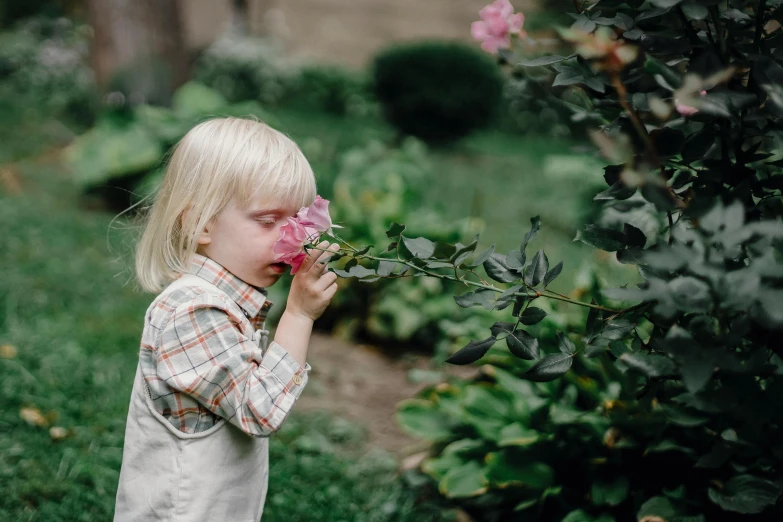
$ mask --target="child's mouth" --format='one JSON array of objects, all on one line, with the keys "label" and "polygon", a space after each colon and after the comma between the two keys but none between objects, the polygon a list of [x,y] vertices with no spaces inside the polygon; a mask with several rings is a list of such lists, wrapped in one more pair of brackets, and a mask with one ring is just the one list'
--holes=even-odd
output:
[{"label": "child's mouth", "polygon": [[288,265],[282,262],[278,263],[274,263],[270,266],[272,267],[274,271],[281,273],[285,271]]}]

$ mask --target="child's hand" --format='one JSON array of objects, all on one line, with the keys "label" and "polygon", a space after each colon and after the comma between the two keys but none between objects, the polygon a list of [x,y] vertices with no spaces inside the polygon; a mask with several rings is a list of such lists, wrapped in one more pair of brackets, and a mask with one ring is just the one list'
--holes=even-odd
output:
[{"label": "child's hand", "polygon": [[[336,273],[326,271],[328,261],[332,254],[339,249],[339,245],[335,243],[329,244],[328,241],[323,241],[316,247],[319,249],[312,249],[294,276],[287,302],[286,310],[294,314],[306,317],[314,321],[322,314],[337,290]],[[324,251],[328,245],[328,251]]]}]

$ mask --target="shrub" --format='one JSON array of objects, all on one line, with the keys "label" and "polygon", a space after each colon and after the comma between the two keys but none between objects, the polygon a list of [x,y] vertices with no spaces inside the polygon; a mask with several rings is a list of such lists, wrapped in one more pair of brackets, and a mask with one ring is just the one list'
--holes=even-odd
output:
[{"label": "shrub", "polygon": [[205,50],[195,63],[194,79],[217,90],[231,102],[256,100],[266,105],[274,104],[284,97],[287,91],[291,86],[296,74],[296,69],[285,56],[280,45],[273,41],[251,37],[229,34],[217,40]]},{"label": "shrub", "polygon": [[[439,384],[400,406],[401,421],[408,429],[433,441],[433,457],[422,468],[437,480],[441,493],[465,504],[480,520],[651,521],[690,521],[779,520],[783,514],[783,455],[779,450],[783,434],[783,353],[779,340],[783,325],[783,210],[779,116],[783,113],[780,1],[648,0],[575,2],[574,25],[560,34],[577,51],[569,56],[522,57],[503,47],[511,19],[507,2],[499,1],[481,15],[494,25],[474,33],[501,49],[502,60],[520,69],[544,67],[552,71],[553,86],[577,86],[585,95],[566,104],[578,118],[601,123],[591,136],[606,159],[606,189],[594,196],[600,211],[597,222],[584,226],[576,238],[638,268],[642,282],[615,289],[577,289],[568,296],[546,288],[560,274],[562,263],[551,268],[543,249],[528,257],[525,247],[540,228],[537,217],[518,248],[506,254],[489,250],[476,254],[476,243],[449,245],[410,235],[397,223],[387,231],[393,245],[403,242],[410,248],[390,264],[368,254],[365,263],[345,275],[367,280],[395,271],[400,264],[407,274],[461,282],[473,288],[456,297],[458,306],[498,310],[498,320],[447,360],[457,365],[483,360],[492,364],[477,381]],[[554,336],[535,327],[547,314],[538,304],[542,297],[589,307],[584,329],[564,324]],[[517,360],[504,374],[496,369],[500,341]],[[511,322],[505,310],[513,306]]]},{"label": "shrub", "polygon": [[367,113],[369,109],[369,94],[367,82],[362,75],[336,66],[308,65],[301,68],[292,83],[291,93],[285,97],[298,105],[340,116],[346,115],[361,116]]},{"label": "shrub", "polygon": [[23,107],[29,112],[23,117],[29,119],[31,113],[45,118],[56,117],[65,119],[69,123],[87,125],[92,123],[97,108],[94,102],[96,95],[93,74],[87,63],[88,45],[88,34],[84,26],[78,26],[66,18],[52,19],[39,18],[22,22],[12,31],[0,33],[0,109],[7,116]]},{"label": "shrub", "polygon": [[382,52],[373,60],[372,71],[374,92],[388,121],[403,133],[413,135],[431,143],[444,143],[456,140],[489,123],[497,108],[502,94],[502,78],[493,62],[474,49],[458,43],[438,42],[426,42],[396,46]]}]

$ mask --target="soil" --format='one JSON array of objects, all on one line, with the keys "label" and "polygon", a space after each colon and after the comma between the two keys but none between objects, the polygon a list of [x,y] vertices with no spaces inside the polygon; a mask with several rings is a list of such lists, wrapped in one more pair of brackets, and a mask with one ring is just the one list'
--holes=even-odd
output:
[{"label": "soil", "polygon": [[[429,384],[414,384],[408,380],[408,371],[413,368],[427,369],[429,358],[423,355],[407,355],[393,360],[377,348],[367,345],[354,345],[316,332],[312,338],[307,360],[312,367],[308,385],[298,400],[296,409],[300,411],[324,410],[364,426],[367,430],[369,446],[388,450],[403,458],[427,448],[428,444],[405,433],[399,426],[394,417],[397,402],[410,398]],[[451,366],[444,369],[445,374],[466,377],[476,374],[476,368]]]}]

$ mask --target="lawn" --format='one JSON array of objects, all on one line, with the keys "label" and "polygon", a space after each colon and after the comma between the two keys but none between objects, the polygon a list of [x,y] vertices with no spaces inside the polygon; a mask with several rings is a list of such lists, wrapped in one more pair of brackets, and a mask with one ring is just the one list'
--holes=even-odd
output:
[{"label": "lawn", "polygon": [[[152,297],[135,292],[129,280],[127,246],[134,232],[111,222],[111,214],[78,210],[77,195],[56,166],[22,162],[17,168],[25,192],[14,195],[0,191],[0,224],[6,232],[6,243],[0,255],[0,298],[3,308],[0,324],[0,401],[0,479],[3,485],[0,507],[0,520],[108,520],[111,516],[120,464],[126,414],[136,362],[142,317]],[[294,413],[281,431],[271,441],[270,488],[264,520],[295,521],[403,521],[450,520],[446,511],[427,503],[415,505],[415,495],[396,474],[397,458],[379,448],[366,447],[362,427],[323,413]]]}]

